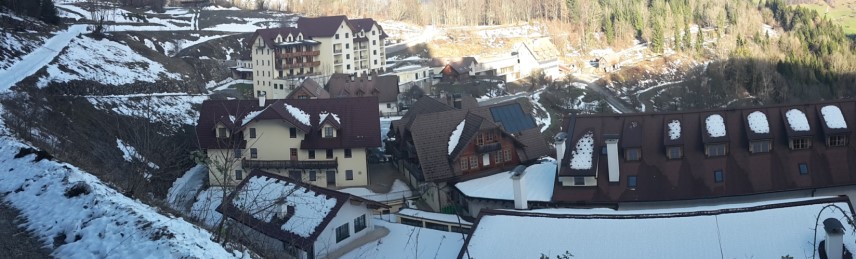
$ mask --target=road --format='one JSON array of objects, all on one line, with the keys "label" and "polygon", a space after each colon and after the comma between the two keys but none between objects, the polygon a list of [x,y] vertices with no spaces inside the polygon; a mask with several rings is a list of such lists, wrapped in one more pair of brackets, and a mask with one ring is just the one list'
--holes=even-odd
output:
[{"label": "road", "polygon": [[609,104],[613,107],[618,110],[619,113],[633,113],[637,112],[634,108],[630,107],[623,101],[615,96],[615,94],[604,87],[594,83],[596,80],[596,78],[589,76],[582,75],[578,75],[577,78],[583,80],[586,84],[586,88],[602,95]]},{"label": "road", "polygon": [[86,31],[86,25],[79,24],[70,26],[66,31],[60,32],[53,37],[47,40],[44,45],[23,57],[22,59],[5,70],[0,70],[0,91],[6,91],[13,86],[22,80],[38,71],[42,68],[50,63],[70,42],[74,38]]}]

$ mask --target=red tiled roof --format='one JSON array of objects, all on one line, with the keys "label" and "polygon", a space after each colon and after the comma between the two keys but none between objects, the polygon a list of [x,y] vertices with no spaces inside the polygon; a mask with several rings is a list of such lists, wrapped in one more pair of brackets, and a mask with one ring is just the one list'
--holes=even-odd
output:
[{"label": "red tiled roof", "polygon": [[[594,164],[600,171],[596,187],[565,187],[557,183],[552,199],[556,202],[612,203],[634,201],[680,200],[719,197],[808,189],[856,184],[856,147],[851,142],[856,136],[853,131],[848,130],[829,133],[814,129],[823,127],[824,121],[818,109],[831,104],[839,107],[849,127],[856,125],[856,100],[830,102],[691,112],[594,115],[573,115],[566,117],[562,128],[568,135],[565,152],[560,168],[560,173],[569,171],[569,162],[577,140],[588,130],[592,130],[596,141],[594,151],[601,159]],[[626,161],[623,156],[623,150],[619,152],[620,183],[609,183],[606,174],[608,167],[606,156],[601,154],[604,135],[618,134],[637,136],[632,138],[622,138],[620,142],[641,142],[641,159],[637,161]],[[784,112],[794,107],[804,111],[812,130],[805,134],[795,134],[788,124]],[[760,111],[767,115],[770,132],[762,137],[750,133],[746,117],[753,111]],[[726,130],[725,137],[709,138],[705,125],[705,117],[715,113],[723,117]],[[705,154],[705,143],[727,143],[727,155],[708,158]],[[809,137],[812,146],[805,150],[790,150],[789,145],[789,136]],[[750,139],[771,141],[771,152],[750,153]],[[825,138],[830,135],[842,135],[848,138],[847,145],[843,147],[828,147]],[[668,122],[679,119],[681,127],[680,138],[673,140],[668,135]],[[666,147],[680,147],[684,150],[682,159],[667,159]],[[629,122],[638,122],[641,131],[633,134],[625,132]],[[637,188],[630,190],[627,185],[627,176],[637,176]],[[716,182],[713,175],[715,170],[723,170],[723,182]],[[808,174],[800,174],[800,163],[808,166]]]}]

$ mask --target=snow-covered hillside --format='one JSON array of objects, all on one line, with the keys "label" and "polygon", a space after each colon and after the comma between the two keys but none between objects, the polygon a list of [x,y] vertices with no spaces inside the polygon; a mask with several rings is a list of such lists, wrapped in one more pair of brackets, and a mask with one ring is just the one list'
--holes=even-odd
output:
[{"label": "snow-covered hillside", "polygon": [[129,198],[108,187],[95,177],[69,164],[45,160],[34,162],[35,154],[14,158],[21,148],[27,146],[9,137],[0,137],[0,172],[0,192],[6,193],[4,201],[21,211],[21,216],[26,219],[25,227],[39,237],[46,246],[54,246],[53,256],[64,258],[229,258],[240,257],[241,253],[233,254],[211,240],[210,233],[181,219],[159,214],[156,209]]},{"label": "snow-covered hillside", "polygon": [[176,126],[187,125],[195,125],[197,119],[199,114],[197,110],[193,108],[193,105],[197,105],[208,99],[208,96],[202,95],[190,95],[179,93],[172,94],[166,93],[161,94],[118,95],[108,96],[91,96],[86,98],[90,103],[97,108],[105,110],[110,110],[118,114],[128,116],[148,119],[153,123],[165,123]]}]

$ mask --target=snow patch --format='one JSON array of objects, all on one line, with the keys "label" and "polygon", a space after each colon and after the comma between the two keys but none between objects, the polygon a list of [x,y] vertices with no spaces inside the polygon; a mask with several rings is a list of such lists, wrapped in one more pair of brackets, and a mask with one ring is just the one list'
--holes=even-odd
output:
[{"label": "snow patch", "polygon": [[184,93],[156,93],[154,94],[116,95],[108,96],[90,96],[85,98],[96,108],[104,110],[111,110],[121,115],[148,119],[151,123],[167,123],[178,128],[182,125],[195,125],[199,115],[198,111],[193,107],[208,99],[208,96],[202,95],[188,95]]},{"label": "snow patch", "polygon": [[264,110],[261,110],[257,111],[253,111],[247,114],[242,121],[241,125],[246,125],[262,112]]},{"label": "snow patch", "polygon": [[281,230],[293,233],[305,238],[310,236],[330,212],[337,202],[336,198],[316,193],[310,190],[292,183],[264,176],[254,176],[247,180],[246,184],[235,197],[233,202],[239,210],[253,212],[252,217],[264,222],[270,222],[281,213],[284,212],[284,206],[294,206],[294,213],[285,223],[280,226]]},{"label": "snow patch", "polygon": [[310,115],[304,111],[298,108],[285,103],[285,107],[288,112],[301,123],[307,126],[311,126],[310,117]]},{"label": "snow patch", "polygon": [[354,249],[342,256],[345,259],[360,259],[365,258],[388,259],[411,258],[456,258],[463,245],[465,237],[459,233],[442,231],[393,223],[378,219],[373,219],[375,227],[386,228],[390,233],[375,242],[371,242]]},{"label": "snow patch", "polygon": [[671,140],[676,140],[680,138],[681,134],[681,125],[679,120],[673,120],[667,124],[669,129],[668,133]]},{"label": "snow patch", "polygon": [[788,123],[793,131],[809,131],[810,127],[807,119],[805,114],[801,110],[795,109],[791,109],[786,112],[786,116]]},{"label": "snow patch", "polygon": [[464,119],[457,125],[455,129],[450,136],[447,148],[448,154],[448,155],[452,155],[451,154],[457,146],[461,136],[465,123],[466,120]]},{"label": "snow patch", "polygon": [[832,105],[828,105],[821,108],[821,112],[825,122],[828,128],[833,129],[846,129],[847,127],[846,122],[843,115],[841,111],[838,106]]},{"label": "snow patch", "polygon": [[206,178],[208,170],[204,165],[197,165],[190,169],[181,177],[176,180],[168,192],[166,200],[170,207],[182,211],[186,210],[190,202],[192,202],[200,188],[204,185],[204,181]]},{"label": "snow patch", "polygon": [[572,151],[570,165],[571,169],[578,170],[586,170],[592,168],[593,153],[594,145],[593,132],[587,132],[584,136],[579,139],[577,143],[574,151]]},{"label": "snow patch", "polygon": [[761,134],[765,134],[769,133],[769,124],[766,115],[762,112],[758,111],[754,111],[748,115],[747,119],[751,130],[755,133]]},{"label": "snow patch", "polygon": [[707,117],[705,121],[707,132],[710,137],[722,137],[726,135],[726,130],[724,120],[721,115],[717,114],[712,114]]},{"label": "snow patch", "polygon": [[338,190],[338,191],[361,197],[363,198],[380,202],[387,202],[391,201],[400,200],[407,198],[413,197],[413,193],[409,187],[406,183],[398,179],[396,179],[393,184],[390,191],[386,193],[377,193],[371,190],[364,187],[355,187],[342,189]]},{"label": "snow patch", "polygon": [[[461,182],[455,185],[463,194],[469,197],[513,201],[514,199],[513,182],[511,178],[512,171],[505,172]],[[528,200],[549,202],[552,198],[554,183],[557,171],[557,162],[552,158],[546,158],[537,163],[526,168],[522,182],[524,183]]]},{"label": "snow patch", "polygon": [[133,162],[134,159],[147,164],[148,167],[156,170],[160,167],[152,162],[150,162],[141,155],[137,151],[134,147],[125,143],[120,139],[116,139],[117,144],[117,148],[123,153],[123,159],[128,162]]},{"label": "snow patch", "polygon": [[332,116],[337,123],[341,124],[341,122],[337,114],[333,113],[329,113],[325,111],[319,114],[319,124],[321,124],[328,116]]}]

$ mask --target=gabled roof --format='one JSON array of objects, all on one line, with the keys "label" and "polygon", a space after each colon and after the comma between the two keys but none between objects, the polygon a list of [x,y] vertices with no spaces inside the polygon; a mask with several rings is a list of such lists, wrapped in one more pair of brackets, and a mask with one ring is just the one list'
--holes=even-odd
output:
[{"label": "gabled roof", "polygon": [[[529,211],[501,210],[482,210],[477,219],[457,258],[527,258],[544,254],[551,257],[569,252],[576,258],[779,258],[783,254],[812,254],[820,245],[811,242],[823,240],[826,234],[817,221],[832,218],[844,221],[846,217],[853,214],[853,209],[847,196],[781,200],[751,203],[670,209],[627,210],[593,209],[548,209]],[[856,250],[856,236],[851,234],[856,230],[851,224],[841,224],[846,227],[843,241],[848,251]],[[836,206],[842,210],[823,209],[831,205]]]},{"label": "gabled roof", "polygon": [[330,94],[319,84],[315,80],[308,78],[302,82],[299,87],[291,92],[285,99],[297,99],[295,95],[303,91],[310,94],[314,97],[318,99],[326,99],[330,98]]},{"label": "gabled roof", "polygon": [[346,26],[350,26],[350,23],[347,23],[348,18],[342,14],[338,16],[308,17],[300,17],[297,21],[297,27],[304,31],[304,35],[312,37],[330,37],[334,36],[339,28],[344,22]]},{"label": "gabled roof", "polygon": [[[319,149],[334,148],[369,148],[381,146],[379,133],[380,129],[377,120],[378,108],[376,96],[339,99],[305,99],[267,100],[268,105],[259,108],[257,100],[208,100],[203,102],[196,131],[199,138],[200,148],[207,149],[223,148],[222,140],[218,140],[214,127],[224,117],[234,116],[240,127],[246,127],[249,122],[261,120],[282,120],[306,133],[306,137],[301,143],[301,149],[315,148]],[[324,113],[335,113],[339,119],[340,127],[336,138],[322,138],[320,116]],[[245,142],[239,146],[227,148],[244,148]]]},{"label": "gabled roof", "polygon": [[398,83],[399,79],[397,75],[385,75],[379,76],[373,72],[372,74],[353,77],[346,74],[333,74],[328,81],[328,89],[332,98],[352,97],[356,96],[360,93],[367,95],[377,95],[378,101],[383,103],[390,102],[397,102],[397,97],[399,93]]},{"label": "gabled roof", "polygon": [[429,61],[429,67],[442,67],[447,65],[454,69],[457,73],[469,73],[469,72],[473,66],[479,63],[475,57],[464,57],[460,58],[434,58]]},{"label": "gabled roof", "polygon": [[304,249],[312,248],[318,237],[346,203],[359,204],[371,208],[389,208],[383,204],[356,196],[300,182],[284,176],[273,174],[256,169],[236,187],[234,192],[229,194],[222,205],[217,208],[218,212],[270,237],[293,244]]},{"label": "gabled roof", "polygon": [[[257,29],[254,33],[250,38],[251,39],[250,43],[255,42],[256,37],[261,37],[264,41],[266,46],[273,46],[276,44],[274,41],[279,34],[284,38],[291,33],[295,37],[303,31],[299,29],[291,27],[276,27],[278,28]],[[303,36],[307,36],[305,32]]]},{"label": "gabled roof", "polygon": [[[813,129],[822,128],[823,122],[816,111],[819,106],[834,105],[839,107],[846,122],[856,121],[856,100],[842,100],[829,102],[684,112],[594,115],[573,115],[566,117],[562,128],[568,135],[560,171],[567,170],[577,140],[590,129],[594,132],[596,157],[600,158],[596,165],[602,174],[608,170],[606,155],[601,155],[600,149],[605,145],[603,140],[606,134],[625,134],[627,122],[636,121],[641,125],[641,160],[628,162],[620,150],[619,155],[620,178],[618,183],[609,183],[607,177],[598,177],[596,187],[572,187],[556,186],[554,198],[556,202],[614,203],[640,201],[684,200],[733,196],[849,185],[856,185],[856,147],[851,143],[856,136],[855,132],[841,133],[849,139],[844,147],[828,147],[824,134],[817,134]],[[769,127],[770,152],[751,153],[749,147],[753,136],[749,134],[748,113],[761,110],[766,116]],[[795,135],[784,112],[795,108],[804,111],[810,131]],[[724,137],[711,138],[706,128],[705,120],[711,113],[722,116],[726,132]],[[807,138],[812,142],[810,148],[802,150],[791,150],[789,146],[789,134]],[[718,144],[727,144],[726,156],[709,157],[705,154],[705,143]],[[675,119],[680,122],[680,137],[671,141],[668,124]],[[682,159],[669,159],[666,155],[666,148],[671,146],[682,147]],[[637,186],[631,189],[627,185],[627,176],[636,176]],[[714,175],[716,170],[721,170],[724,176],[721,182],[716,182]],[[808,169],[808,174],[800,174],[801,163]]]},{"label": "gabled roof", "polygon": [[544,62],[552,61],[558,59],[560,53],[556,47],[549,38],[545,37],[526,41],[519,45],[517,52],[519,52],[521,48],[525,48],[532,53],[533,57],[539,62],[543,63]]},{"label": "gabled roof", "polygon": [[[234,100],[226,102],[207,100],[202,103],[200,110],[200,115],[197,123],[196,132],[199,148],[204,149],[228,149],[244,147],[246,143],[235,125],[240,123],[240,119],[250,112],[258,109],[258,101],[254,100]],[[217,138],[216,126],[219,122],[224,124],[236,138],[231,138],[223,139]],[[224,123],[227,121],[231,123]]]}]

